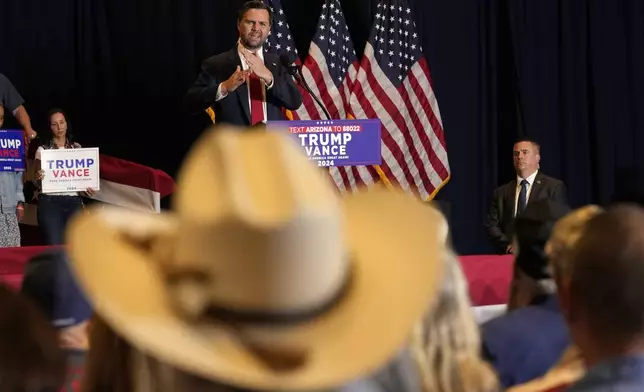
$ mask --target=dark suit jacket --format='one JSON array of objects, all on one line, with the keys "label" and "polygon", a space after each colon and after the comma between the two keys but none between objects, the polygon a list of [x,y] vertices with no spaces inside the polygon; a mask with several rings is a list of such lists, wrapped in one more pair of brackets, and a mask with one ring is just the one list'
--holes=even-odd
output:
[{"label": "dark suit jacket", "polygon": [[[514,215],[517,184],[516,178],[508,183],[497,188],[494,192],[492,204],[487,215],[486,224],[489,238],[498,253],[505,253],[507,247],[511,242],[514,229]],[[560,180],[550,177],[538,172],[531,189],[528,204],[537,200],[548,199],[567,205],[567,192],[564,183]]]},{"label": "dark suit jacket", "polygon": [[[235,71],[237,66],[242,66],[236,45],[232,50],[210,57],[203,62],[197,79],[185,96],[185,104],[191,113],[203,112],[207,107],[212,107],[215,113],[217,123],[228,123],[243,126],[250,126],[250,113],[248,89],[246,82],[239,86],[234,92],[230,93],[223,99],[216,101],[217,90],[220,83],[228,79]],[[270,53],[264,53],[264,64],[272,72],[274,81],[272,88],[266,90],[266,103],[267,121],[285,120],[281,108],[296,110],[302,104],[302,97],[291,76],[280,62],[278,56]]]},{"label": "dark suit jacket", "polygon": [[521,308],[489,321],[481,326],[482,353],[484,358],[494,367],[504,388],[508,388],[531,380],[544,375],[560,358],[565,350],[571,343],[566,323],[559,309],[558,301],[555,295],[551,295],[540,303]]}]

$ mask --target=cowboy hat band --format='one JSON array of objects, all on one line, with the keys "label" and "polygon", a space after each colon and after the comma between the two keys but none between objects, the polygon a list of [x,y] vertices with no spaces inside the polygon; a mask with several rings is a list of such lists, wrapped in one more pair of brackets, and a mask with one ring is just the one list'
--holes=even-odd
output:
[{"label": "cowboy hat band", "polygon": [[[252,310],[246,309],[237,309],[226,307],[225,305],[219,306],[212,304],[206,308],[204,316],[223,322],[270,326],[276,326],[302,323],[322,315],[337,305],[350,290],[352,278],[350,267],[344,281],[339,287],[337,291],[328,300],[304,309],[268,311],[263,309]],[[171,276],[167,278],[171,286],[173,281],[184,279],[186,274],[180,274],[184,276]],[[198,273],[192,279],[200,279],[202,275]]]}]

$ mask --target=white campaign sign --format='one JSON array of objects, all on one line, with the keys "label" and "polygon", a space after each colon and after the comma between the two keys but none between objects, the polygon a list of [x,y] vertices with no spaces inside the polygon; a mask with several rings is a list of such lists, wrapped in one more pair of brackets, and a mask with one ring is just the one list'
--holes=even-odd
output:
[{"label": "white campaign sign", "polygon": [[45,172],[42,182],[42,194],[64,192],[85,191],[88,187],[96,190],[100,190],[100,181],[99,148],[80,148],[78,149],[46,149],[41,152],[41,169]]}]

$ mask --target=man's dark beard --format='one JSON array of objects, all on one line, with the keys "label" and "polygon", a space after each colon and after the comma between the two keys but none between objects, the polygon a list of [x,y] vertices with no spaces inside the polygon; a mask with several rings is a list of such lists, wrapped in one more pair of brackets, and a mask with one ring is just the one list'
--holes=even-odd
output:
[{"label": "man's dark beard", "polygon": [[245,48],[251,50],[256,50],[263,46],[266,40],[266,38],[262,39],[258,45],[251,45],[244,37],[240,37],[240,41]]}]

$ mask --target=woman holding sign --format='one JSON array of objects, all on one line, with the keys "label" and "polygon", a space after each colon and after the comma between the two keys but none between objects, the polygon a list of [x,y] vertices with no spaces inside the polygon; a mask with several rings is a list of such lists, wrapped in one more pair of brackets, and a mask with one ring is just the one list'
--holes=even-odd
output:
[{"label": "woman holding sign", "polygon": [[[39,194],[37,216],[38,223],[44,235],[47,245],[63,245],[67,223],[72,216],[83,209],[83,202],[80,192],[60,192],[56,193]],[[64,112],[59,109],[52,109],[49,114],[49,119],[51,135],[51,139],[38,148],[35,157],[35,162],[38,180],[41,181],[49,172],[42,167],[41,154],[46,149],[70,149],[81,148],[80,144],[73,141],[73,136],[71,126]],[[84,193],[88,196],[93,195],[93,190],[89,188]]]}]

